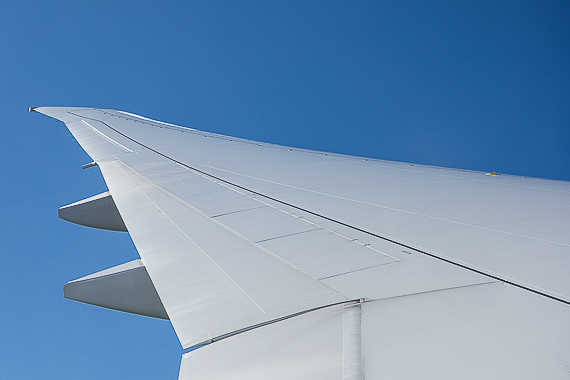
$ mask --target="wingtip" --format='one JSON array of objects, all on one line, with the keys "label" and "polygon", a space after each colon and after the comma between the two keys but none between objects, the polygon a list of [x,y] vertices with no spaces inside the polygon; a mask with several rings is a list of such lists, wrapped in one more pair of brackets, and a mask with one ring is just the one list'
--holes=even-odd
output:
[{"label": "wingtip", "polygon": [[39,107],[29,107],[29,112],[35,112],[57,119],[61,121],[66,122],[76,119],[79,117],[70,113],[73,111],[89,109],[84,107],[72,107],[50,106],[41,106]]}]

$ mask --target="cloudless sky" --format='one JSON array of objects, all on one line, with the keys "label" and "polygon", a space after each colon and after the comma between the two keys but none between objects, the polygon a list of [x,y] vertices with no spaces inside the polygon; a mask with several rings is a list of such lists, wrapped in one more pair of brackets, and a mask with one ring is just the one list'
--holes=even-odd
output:
[{"label": "cloudless sky", "polygon": [[408,162],[570,181],[570,3],[566,1],[191,1],[170,2],[62,1],[4,1],[0,2],[0,152],[2,180],[0,249],[2,261],[0,268],[1,311],[0,378],[52,378],[65,379],[176,378],[182,351],[170,323],[103,309],[63,299],[62,285],[68,281],[139,257],[127,234],[95,230],[73,225],[57,218],[58,207],[107,190],[98,168],[82,170],[80,165],[91,162],[59,122],[26,110],[30,106],[86,106],[118,109],[168,122],[229,135],[306,148]]}]

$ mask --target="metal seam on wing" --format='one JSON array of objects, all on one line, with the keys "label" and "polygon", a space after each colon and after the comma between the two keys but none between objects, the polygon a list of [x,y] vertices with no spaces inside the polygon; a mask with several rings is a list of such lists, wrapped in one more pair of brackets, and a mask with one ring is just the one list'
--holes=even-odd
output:
[{"label": "metal seam on wing", "polygon": [[214,343],[221,340],[252,330],[265,326],[279,322],[312,312],[334,306],[346,304],[361,303],[366,301],[361,299],[359,300],[349,300],[325,305],[309,309],[294,313],[257,324],[253,325],[240,329],[224,334],[211,338],[207,340],[186,348],[186,350],[191,350],[195,348]]},{"label": "metal seam on wing", "polygon": [[88,127],[88,128],[102,137],[106,140],[122,149],[126,151],[126,152],[133,153],[134,151],[130,149],[119,143],[102,132],[84,120],[83,119],[79,121]]},{"label": "metal seam on wing", "polygon": [[439,292],[454,290],[465,288],[475,287],[485,285],[495,284],[499,283],[503,284],[506,282],[498,281],[486,281],[488,282],[483,282],[471,284],[457,286],[445,288],[435,289],[419,292],[404,294],[393,296],[382,298],[367,299],[366,301],[369,302],[383,301],[387,300],[413,296]]}]

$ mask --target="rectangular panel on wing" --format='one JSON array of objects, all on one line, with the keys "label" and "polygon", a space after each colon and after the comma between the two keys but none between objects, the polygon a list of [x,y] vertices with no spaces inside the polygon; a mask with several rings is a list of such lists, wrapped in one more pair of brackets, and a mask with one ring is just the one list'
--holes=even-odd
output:
[{"label": "rectangular panel on wing", "polygon": [[[392,258],[381,253],[325,230],[321,230],[265,241],[260,244],[286,260],[310,273],[320,279],[368,268],[398,262]],[[364,295],[355,297],[359,298]]]},{"label": "rectangular panel on wing", "polygon": [[233,213],[220,216],[215,219],[236,231],[242,235],[255,242],[260,242],[285,236],[302,233],[315,230],[319,228],[300,219],[271,207],[263,205],[265,203],[258,202],[259,205],[265,207],[252,209],[246,211]]},{"label": "rectangular panel on wing", "polygon": [[[219,190],[195,195],[191,197],[181,196],[184,200],[209,216],[214,217],[252,209],[266,206],[265,205],[252,199],[250,193],[238,192],[219,184],[215,184]],[[213,182],[206,178],[200,177],[201,181]]]}]

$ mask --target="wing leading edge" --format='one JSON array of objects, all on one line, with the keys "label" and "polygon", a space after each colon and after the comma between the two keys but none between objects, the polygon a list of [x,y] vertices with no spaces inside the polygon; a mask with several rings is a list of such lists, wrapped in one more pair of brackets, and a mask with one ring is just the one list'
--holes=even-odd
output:
[{"label": "wing leading edge", "polygon": [[42,107],[32,109],[63,121],[101,170],[113,200],[183,347],[206,346],[184,354],[179,378],[340,378],[345,379],[418,377],[567,377],[570,346],[570,281],[565,273],[569,267],[570,184],[564,182],[504,176],[359,158],[290,148],[208,133],[164,123],[119,111],[88,108]]}]

